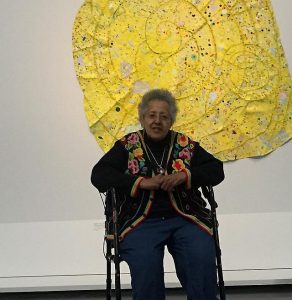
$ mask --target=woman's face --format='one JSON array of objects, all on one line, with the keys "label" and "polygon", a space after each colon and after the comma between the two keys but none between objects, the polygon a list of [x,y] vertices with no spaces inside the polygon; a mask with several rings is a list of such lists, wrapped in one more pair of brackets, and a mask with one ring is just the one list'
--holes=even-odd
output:
[{"label": "woman's face", "polygon": [[154,99],[149,102],[145,113],[140,121],[146,132],[149,137],[156,141],[163,140],[166,136],[172,124],[171,116],[169,110],[169,106],[167,102],[158,99]]}]

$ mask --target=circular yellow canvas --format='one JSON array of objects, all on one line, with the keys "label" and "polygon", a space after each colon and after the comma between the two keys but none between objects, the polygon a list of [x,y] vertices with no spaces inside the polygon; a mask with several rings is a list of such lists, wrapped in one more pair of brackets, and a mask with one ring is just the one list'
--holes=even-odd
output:
[{"label": "circular yellow canvas", "polygon": [[84,106],[90,129],[103,151],[108,151],[115,141],[130,132],[140,128],[137,116],[137,106],[143,94],[151,88],[167,88],[176,96],[179,110],[174,129],[184,133],[200,142],[202,146],[222,160],[233,160],[247,157],[262,156],[276,149],[291,138],[292,128],[291,111],[292,83],[281,44],[270,1],[260,0],[203,0],[183,1],[133,0],[117,1],[86,0],[80,9],[75,19],[73,31],[73,54],[76,73],[84,95]]}]

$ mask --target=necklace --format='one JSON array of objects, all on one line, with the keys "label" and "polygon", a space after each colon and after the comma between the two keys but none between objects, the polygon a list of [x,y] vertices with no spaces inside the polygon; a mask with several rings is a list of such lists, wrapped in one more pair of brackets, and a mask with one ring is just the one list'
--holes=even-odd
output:
[{"label": "necklace", "polygon": [[[165,153],[166,149],[166,148],[165,146],[163,152],[160,164],[156,159],[149,146],[145,143],[146,147],[149,151],[149,152],[154,160],[157,166],[157,172],[162,175],[166,174],[165,173],[165,170],[162,165],[163,163]],[[149,156],[147,150],[146,153],[150,161],[151,161],[150,157]]]}]

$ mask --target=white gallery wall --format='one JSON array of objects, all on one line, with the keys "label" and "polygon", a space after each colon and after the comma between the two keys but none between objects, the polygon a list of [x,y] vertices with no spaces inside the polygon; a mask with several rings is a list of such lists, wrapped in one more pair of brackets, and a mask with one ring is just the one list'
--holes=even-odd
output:
[{"label": "white gallery wall", "polygon": [[[102,152],[89,131],[83,108],[83,96],[76,78],[72,60],[71,33],[75,16],[83,0],[0,0],[0,7],[0,83],[1,99],[0,124],[0,291],[31,290],[50,290],[104,288],[105,278],[105,261],[102,254],[103,238],[103,207],[97,191],[91,186],[90,175],[92,167],[101,156]],[[225,280],[228,285],[292,283],[292,243],[291,239],[292,209],[291,185],[292,181],[292,143],[289,142],[264,158],[258,159],[245,159],[234,162],[225,163],[226,180],[214,190],[219,206],[218,213]],[[292,20],[291,15],[292,1],[274,0],[272,2],[280,30],[282,42],[291,73],[292,69]],[[169,286],[178,286],[171,260],[166,256],[166,281]],[[129,275],[124,273],[122,280],[126,287],[129,283]],[[123,265],[123,272],[128,273],[127,268]]]}]

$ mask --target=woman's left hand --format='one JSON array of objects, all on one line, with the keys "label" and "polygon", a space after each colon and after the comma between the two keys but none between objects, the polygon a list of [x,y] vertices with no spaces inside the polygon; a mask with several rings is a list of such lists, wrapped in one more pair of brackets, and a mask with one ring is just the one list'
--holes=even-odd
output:
[{"label": "woman's left hand", "polygon": [[186,180],[186,175],[184,172],[181,172],[173,174],[163,176],[161,185],[160,186],[160,187],[162,190],[170,192],[171,191],[177,186],[185,182]]}]

